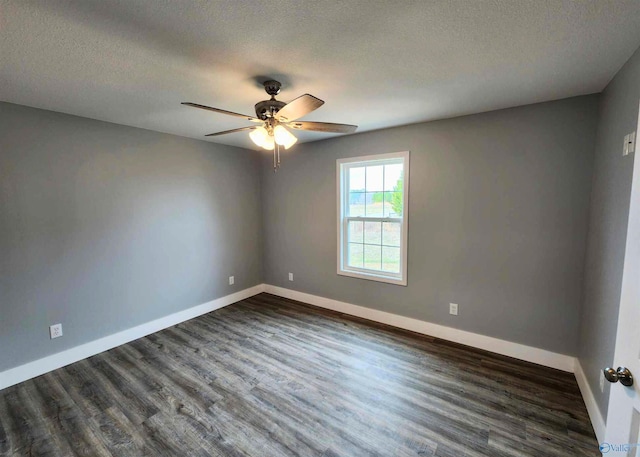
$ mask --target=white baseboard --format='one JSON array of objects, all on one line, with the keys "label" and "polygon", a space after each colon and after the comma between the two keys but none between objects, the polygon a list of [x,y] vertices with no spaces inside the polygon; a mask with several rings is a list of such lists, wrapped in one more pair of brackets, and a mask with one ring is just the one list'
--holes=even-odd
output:
[{"label": "white baseboard", "polygon": [[582,367],[578,359],[576,359],[574,370],[574,373],[584,401],[593,427],[597,438],[600,443],[605,441],[606,424],[601,413]]},{"label": "white baseboard", "polygon": [[258,294],[264,291],[264,283],[214,300],[155,320],[81,345],[5,371],[0,373],[0,390],[97,354],[161,330],[229,305]]},{"label": "white baseboard", "polygon": [[271,285],[265,285],[265,292],[317,306],[419,333],[470,346],[568,372],[574,372],[575,361],[574,357],[520,344],[436,324],[420,320],[335,300]]}]

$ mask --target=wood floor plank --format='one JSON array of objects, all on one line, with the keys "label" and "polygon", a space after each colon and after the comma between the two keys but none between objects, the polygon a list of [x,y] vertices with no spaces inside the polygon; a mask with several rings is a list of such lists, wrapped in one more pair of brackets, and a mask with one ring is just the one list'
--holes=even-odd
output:
[{"label": "wood floor plank", "polygon": [[141,456],[372,457],[521,457],[598,456],[598,446],[575,379],[571,374],[373,322],[264,293],[156,333],[0,392],[0,456]]},{"label": "wood floor plank", "polygon": [[114,457],[125,457],[135,455],[151,455],[146,447],[144,438],[139,433],[136,428],[120,410],[119,408],[113,406],[108,408],[101,414],[88,418],[88,423],[90,427],[96,435],[109,450]]},{"label": "wood floor plank", "polygon": [[6,429],[8,426],[3,423],[2,412],[2,408],[0,408],[0,456],[5,456],[9,454],[10,446],[8,434]]},{"label": "wood floor plank", "polygon": [[158,412],[158,409],[141,390],[136,391],[135,387],[130,383],[112,366],[109,358],[105,356],[101,357],[91,357],[88,361],[93,369],[93,376],[99,378],[104,386],[105,390],[112,396],[116,405],[127,405],[122,410],[131,422],[138,425]]},{"label": "wood floor plank", "polygon": [[75,403],[82,411],[88,417],[102,413],[113,404],[113,399],[97,381],[93,373],[87,360],[82,360],[54,372],[58,379],[59,383],[63,386]]}]

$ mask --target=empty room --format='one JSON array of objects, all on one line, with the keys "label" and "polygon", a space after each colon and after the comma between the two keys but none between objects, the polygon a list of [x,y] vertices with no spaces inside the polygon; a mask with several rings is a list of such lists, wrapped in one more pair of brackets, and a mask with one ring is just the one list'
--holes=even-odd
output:
[{"label": "empty room", "polygon": [[640,163],[635,162],[640,105],[640,0],[0,0],[0,456],[501,457],[640,456],[640,291]]}]

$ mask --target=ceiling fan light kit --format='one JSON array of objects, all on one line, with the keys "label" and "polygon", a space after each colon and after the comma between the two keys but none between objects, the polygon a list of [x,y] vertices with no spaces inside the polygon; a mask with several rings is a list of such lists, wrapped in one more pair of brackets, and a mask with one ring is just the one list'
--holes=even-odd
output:
[{"label": "ceiling fan light kit", "polygon": [[273,136],[268,136],[264,139],[262,147],[267,150],[274,150],[276,145],[275,144]]},{"label": "ceiling fan light kit", "polygon": [[279,146],[289,149],[299,140],[286,128],[332,133],[353,133],[358,127],[354,125],[305,121],[293,122],[325,104],[322,100],[309,94],[302,95],[289,103],[285,103],[275,99],[276,95],[280,93],[281,83],[274,80],[264,81],[265,91],[272,97],[268,100],[260,101],[255,105],[256,117],[241,114],[185,101],[181,104],[201,109],[242,118],[262,125],[245,127],[209,134],[205,136],[216,136],[243,131],[250,131],[249,136],[253,143],[262,148],[273,151],[274,172],[280,167]]},{"label": "ceiling fan light kit", "polygon": [[249,134],[250,138],[256,145],[265,149],[273,149],[273,144],[269,145],[267,144],[267,140],[269,136],[267,130],[263,127],[257,127]]},{"label": "ceiling fan light kit", "polygon": [[274,126],[274,136],[276,144],[284,146],[285,149],[288,149],[298,141],[296,137],[291,133],[287,129],[281,125]]}]

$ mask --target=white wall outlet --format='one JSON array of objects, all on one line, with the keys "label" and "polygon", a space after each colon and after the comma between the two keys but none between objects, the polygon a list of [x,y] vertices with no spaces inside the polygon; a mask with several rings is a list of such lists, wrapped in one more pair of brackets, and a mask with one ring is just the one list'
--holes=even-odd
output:
[{"label": "white wall outlet", "polygon": [[602,392],[604,391],[605,381],[604,373],[601,369],[600,371],[599,383],[600,391]]},{"label": "white wall outlet", "polygon": [[450,303],[449,306],[449,313],[452,315],[458,315],[458,304],[452,303]]},{"label": "white wall outlet", "polygon": [[630,133],[628,137],[627,150],[627,154],[633,153],[635,149],[636,132],[635,131],[631,133]]},{"label": "white wall outlet", "polygon": [[229,285],[234,285],[235,281],[235,280],[234,276],[229,276]]},{"label": "white wall outlet", "polygon": [[50,337],[51,339],[58,338],[63,336],[62,325],[63,324],[59,323],[50,326]]},{"label": "white wall outlet", "polygon": [[293,273],[288,273],[288,279],[289,281],[293,281],[294,280],[293,277]]}]

